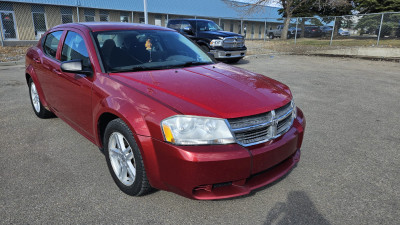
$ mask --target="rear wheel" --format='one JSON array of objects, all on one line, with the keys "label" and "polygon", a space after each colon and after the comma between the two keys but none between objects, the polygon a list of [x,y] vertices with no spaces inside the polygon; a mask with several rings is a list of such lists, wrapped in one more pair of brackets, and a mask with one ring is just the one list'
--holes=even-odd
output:
[{"label": "rear wheel", "polygon": [[29,91],[31,103],[34,111],[36,115],[40,118],[47,118],[54,117],[54,114],[50,111],[45,108],[42,104],[40,98],[35,84],[32,79],[33,78],[29,78],[28,84],[29,86]]},{"label": "rear wheel", "polygon": [[131,131],[127,125],[120,119],[113,120],[107,125],[104,136],[104,146],[106,159],[109,170],[115,182],[120,189],[120,190],[129,195],[136,196],[144,195],[152,189],[147,178],[142,156]]}]

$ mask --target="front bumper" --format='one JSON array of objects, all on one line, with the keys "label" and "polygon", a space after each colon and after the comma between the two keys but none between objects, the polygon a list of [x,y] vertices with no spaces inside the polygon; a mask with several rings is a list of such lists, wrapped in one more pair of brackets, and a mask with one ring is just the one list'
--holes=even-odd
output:
[{"label": "front bumper", "polygon": [[218,50],[210,50],[210,51],[214,56],[217,59],[222,59],[239,58],[243,58],[246,54],[247,50],[238,50],[232,51],[220,50],[216,49]]},{"label": "front bumper", "polygon": [[[157,163],[158,170],[150,169],[151,165],[145,165],[150,182],[156,188],[171,191],[189,198],[205,200],[229,198],[248,194],[253,190],[266,185],[278,179],[290,171],[300,159],[300,149],[303,138],[305,125],[306,123],[302,111],[298,109],[298,115],[294,122],[292,127],[283,135],[275,140],[245,148],[237,144],[223,145],[193,146],[176,146],[158,140],[152,139],[152,145]],[[156,177],[151,173],[157,173]]]}]

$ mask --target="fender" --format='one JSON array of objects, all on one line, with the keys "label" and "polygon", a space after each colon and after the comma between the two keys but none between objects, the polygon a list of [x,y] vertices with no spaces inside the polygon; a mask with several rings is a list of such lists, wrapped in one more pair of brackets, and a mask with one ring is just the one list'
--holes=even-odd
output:
[{"label": "fender", "polygon": [[204,40],[198,40],[196,41],[198,45],[205,45],[209,48],[211,49],[210,44],[209,46],[209,42],[207,42]]},{"label": "fender", "polygon": [[[161,107],[159,103],[139,93],[132,90],[129,91],[123,87],[122,87],[127,95],[131,96],[132,98],[126,98],[117,96],[113,97],[109,96],[102,98],[100,93],[106,93],[98,90],[93,93],[94,100],[93,105],[93,121],[95,136],[95,144],[102,148],[102,143],[100,135],[99,123],[98,122],[101,116],[105,113],[110,113],[122,119],[128,126],[131,130],[141,153],[143,157],[143,162],[146,169],[147,176],[150,183],[153,187],[160,189],[166,189],[165,185],[161,181],[159,163],[158,163],[156,150],[153,144],[153,138],[158,139],[162,139],[162,134],[159,125],[161,118],[166,118],[165,114],[170,115],[176,115],[176,113],[167,108]],[[147,108],[141,108],[135,105],[132,99],[136,99],[140,102],[146,102],[149,108],[153,109],[150,114]],[[157,109],[162,110],[156,113]]]},{"label": "fender", "polygon": [[30,63],[29,65],[26,69],[25,73],[29,75],[32,79],[35,84],[36,88],[38,92],[39,97],[43,106],[47,109],[49,109],[49,107],[44,95],[42,88],[40,85],[40,82],[39,82],[35,71],[32,65]]}]

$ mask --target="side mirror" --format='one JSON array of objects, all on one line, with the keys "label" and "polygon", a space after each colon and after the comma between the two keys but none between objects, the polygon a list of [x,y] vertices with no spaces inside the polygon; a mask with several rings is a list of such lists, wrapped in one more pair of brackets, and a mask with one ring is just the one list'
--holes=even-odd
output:
[{"label": "side mirror", "polygon": [[66,61],[61,63],[60,68],[63,72],[74,73],[79,73],[87,75],[91,75],[92,73],[92,71],[90,70],[83,70],[83,67],[82,60],[80,59],[76,60],[74,60]]},{"label": "side mirror", "polygon": [[193,32],[192,28],[188,27],[184,27],[183,30],[183,31],[189,35],[192,35],[193,33]]}]

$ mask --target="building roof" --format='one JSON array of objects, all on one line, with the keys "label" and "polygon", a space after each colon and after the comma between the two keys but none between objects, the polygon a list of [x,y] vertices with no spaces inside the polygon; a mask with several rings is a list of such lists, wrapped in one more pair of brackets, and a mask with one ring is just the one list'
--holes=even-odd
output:
[{"label": "building roof", "polygon": [[138,30],[164,30],[175,31],[172,29],[166,28],[158,26],[145,24],[130,23],[116,22],[110,22],[106,23],[102,22],[83,22],[79,23],[70,23],[58,25],[53,28],[68,27],[85,27],[89,29],[94,32],[100,31],[119,30],[133,30],[131,29]]},{"label": "building roof", "polygon": [[[279,8],[273,7],[265,6],[263,10],[257,13],[253,13],[252,15],[244,16],[236,10],[228,6],[221,0],[148,0],[148,12],[153,13],[194,16],[214,18],[221,18],[238,19],[242,18],[247,20],[264,21],[267,17],[267,21],[272,22],[281,21],[281,17],[278,12]],[[143,12],[143,0],[119,0],[115,1],[109,0],[6,0],[6,2],[15,2],[66,6],[77,6],[89,8],[108,9],[113,10],[130,11]]]}]

